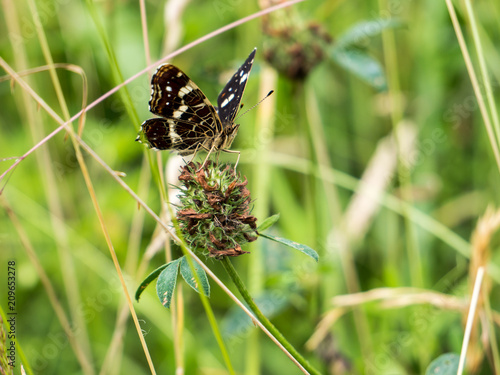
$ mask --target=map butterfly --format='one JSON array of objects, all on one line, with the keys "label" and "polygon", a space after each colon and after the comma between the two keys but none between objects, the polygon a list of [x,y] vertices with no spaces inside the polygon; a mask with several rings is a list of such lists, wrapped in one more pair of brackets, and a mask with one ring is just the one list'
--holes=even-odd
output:
[{"label": "map butterfly", "polygon": [[213,106],[200,89],[189,77],[178,68],[171,64],[163,64],[156,71],[151,80],[152,92],[149,104],[149,110],[158,117],[146,120],[143,124],[136,140],[155,150],[175,150],[182,156],[191,155],[202,149],[208,151],[207,159],[212,151],[238,152],[229,150],[240,125],[233,122],[239,109],[241,100],[254,60],[256,49],[254,49],[243,64],[231,78],[217,98],[217,107]]}]

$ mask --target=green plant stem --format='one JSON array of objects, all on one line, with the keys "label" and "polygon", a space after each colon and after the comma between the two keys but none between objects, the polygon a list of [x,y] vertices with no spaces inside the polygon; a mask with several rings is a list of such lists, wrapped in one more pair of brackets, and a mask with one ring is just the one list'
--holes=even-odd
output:
[{"label": "green plant stem", "polygon": [[[208,296],[205,296],[203,292],[199,291],[198,295],[199,295],[209,322],[213,333],[218,345],[228,370],[229,374],[234,375],[235,373],[230,358],[229,353],[226,347],[221,333],[217,323],[217,320],[208,300]],[[194,267],[194,261],[189,254],[187,250],[186,245],[182,242],[181,247],[184,254],[197,284],[197,285],[201,285],[201,282],[199,276]],[[177,230],[177,234],[179,235],[181,231]],[[178,229],[178,225],[176,224],[176,229]]]},{"label": "green plant stem", "polygon": [[253,300],[234,267],[227,256],[222,258],[221,262],[227,272],[243,298],[247,304],[262,324],[299,363],[311,374],[320,374],[320,372],[315,369],[285,338],[281,333],[260,310]]},{"label": "green plant stem", "polygon": [[490,118],[490,122],[493,121],[493,131],[488,132],[488,135],[495,134],[494,138],[490,140],[492,148],[496,148],[495,154],[499,154],[500,134],[500,124],[493,94],[492,86],[490,80],[490,74],[487,68],[485,57],[479,32],[473,7],[470,0],[466,0],[465,3],[468,15],[469,15],[471,30],[476,50],[477,59],[479,66],[485,93],[490,111],[489,110]]},{"label": "green plant stem", "polygon": [[[394,31],[390,29],[386,29],[382,33],[383,50],[386,67],[386,72],[388,80],[388,90],[393,106],[391,113],[392,126],[394,130],[396,147],[398,151],[397,178],[401,188],[402,200],[410,205],[413,204],[411,172],[401,159],[402,150],[399,138],[399,129],[404,116],[403,104],[401,100],[401,88],[399,74],[396,42]],[[411,265],[409,268],[411,281],[412,285],[416,287],[424,287],[424,282],[423,269],[421,255],[416,230],[412,222],[409,210],[403,204],[402,209],[406,234],[405,238],[408,260]],[[387,0],[379,0],[379,9],[388,9]]]},{"label": "green plant stem", "polygon": [[487,132],[495,158],[496,164],[500,172],[500,151],[497,145],[494,143],[495,139],[495,135],[488,111],[486,107],[486,102],[481,91],[479,82],[471,60],[463,34],[460,27],[460,24],[451,0],[446,0],[446,3],[448,10],[462,53],[476,98]]}]

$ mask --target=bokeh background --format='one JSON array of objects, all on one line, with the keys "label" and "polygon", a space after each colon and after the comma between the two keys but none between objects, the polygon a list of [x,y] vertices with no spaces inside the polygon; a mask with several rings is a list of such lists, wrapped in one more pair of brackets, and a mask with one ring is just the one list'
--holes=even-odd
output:
[{"label": "bokeh background", "polygon": [[[498,125],[496,111],[499,77],[500,6],[496,1],[455,2],[453,6],[483,97],[477,99],[446,1],[305,1],[234,27],[169,59],[190,76],[214,104],[221,88],[255,46],[257,55],[243,101],[247,110],[273,89],[276,93],[237,121],[242,125],[231,149],[242,151],[238,170],[247,177],[257,220],[279,213],[281,218],[268,232],[311,246],[321,255],[318,263],[298,252],[262,238],[244,248],[252,253],[231,260],[258,302],[280,331],[323,374],[422,374],[445,353],[452,368],[461,350],[470,296],[479,266],[488,266],[477,311],[480,316],[472,332],[468,359],[469,373],[498,374],[499,287],[500,275],[497,235],[500,167],[495,157],[499,145],[498,131],[488,132],[478,103],[483,100],[490,123]],[[0,187],[0,307],[7,313],[7,261],[16,263],[17,365],[23,357],[36,374],[151,374],[109,250],[115,250],[130,296],[149,272],[183,254],[104,166],[108,167],[166,221],[168,217],[157,178],[164,178],[165,187],[175,183],[178,165],[170,152],[157,153],[134,141],[141,122],[152,116],[149,112],[150,76],[161,58],[219,28],[273,5],[265,1],[215,0],[127,1],[3,0],[0,7],[0,174],[60,125],[46,108],[66,120],[149,65],[150,69],[87,111],[84,121],[71,124],[105,165],[82,150],[85,171],[67,131],[60,131],[3,176]],[[229,374],[197,293],[179,279],[174,310],[166,310],[159,302],[152,284],[134,306],[157,374],[174,374],[177,366],[187,374]],[[269,339],[257,330],[216,284],[212,283],[210,301],[237,374],[289,374],[301,372]],[[217,260],[202,258],[215,274],[235,291]],[[11,79],[14,71],[33,91]],[[221,154],[221,161],[235,162],[233,154]]]}]

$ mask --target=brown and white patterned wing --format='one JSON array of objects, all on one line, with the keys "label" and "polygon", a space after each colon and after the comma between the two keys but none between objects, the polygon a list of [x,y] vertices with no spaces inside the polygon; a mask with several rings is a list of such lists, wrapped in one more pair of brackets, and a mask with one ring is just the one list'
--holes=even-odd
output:
[{"label": "brown and white patterned wing", "polygon": [[163,118],[148,119],[143,123],[137,140],[159,150],[170,149],[177,150],[182,155],[188,155],[207,144],[222,131],[222,125],[214,107],[199,88],[188,76],[172,64],[164,64],[158,68],[151,81],[152,91],[149,107],[151,112]]}]

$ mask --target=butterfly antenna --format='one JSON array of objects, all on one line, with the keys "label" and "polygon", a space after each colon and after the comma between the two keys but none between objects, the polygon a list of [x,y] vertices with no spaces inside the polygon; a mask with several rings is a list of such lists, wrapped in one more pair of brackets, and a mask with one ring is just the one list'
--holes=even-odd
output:
[{"label": "butterfly antenna", "polygon": [[[271,95],[273,94],[274,90],[271,90],[267,95],[256,104],[252,106],[252,107],[248,109],[242,114],[237,117],[234,121],[235,121],[246,114],[247,113],[259,105],[266,99]],[[243,106],[243,103],[240,107],[240,110]]]}]

